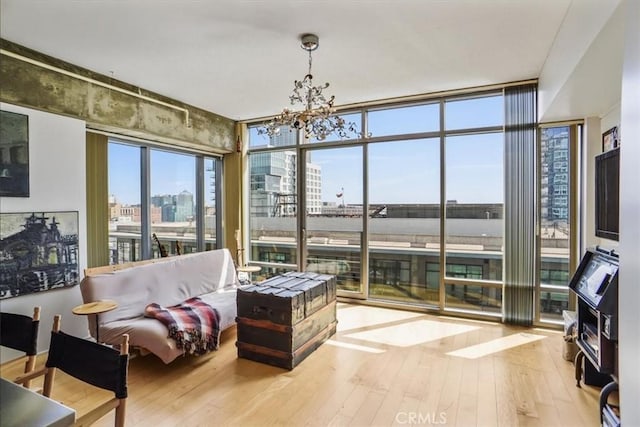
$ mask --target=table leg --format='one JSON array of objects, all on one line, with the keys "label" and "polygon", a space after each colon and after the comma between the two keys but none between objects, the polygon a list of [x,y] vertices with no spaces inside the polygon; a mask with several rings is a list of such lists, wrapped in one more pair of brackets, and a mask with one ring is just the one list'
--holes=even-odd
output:
[{"label": "table leg", "polygon": [[[583,371],[582,367],[582,363],[585,358],[585,353],[581,350],[580,349],[576,355],[574,363],[575,367],[575,371],[576,387],[581,387],[580,382],[582,378]],[[584,363],[588,363],[590,362],[586,362]]]},{"label": "table leg", "polygon": [[96,342],[99,343],[100,343],[99,336],[99,314],[94,315],[96,316]]}]

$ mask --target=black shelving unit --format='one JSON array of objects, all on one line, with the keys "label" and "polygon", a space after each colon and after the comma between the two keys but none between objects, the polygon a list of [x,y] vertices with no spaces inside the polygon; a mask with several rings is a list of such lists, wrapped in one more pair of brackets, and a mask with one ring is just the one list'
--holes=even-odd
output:
[{"label": "black shelving unit", "polygon": [[[597,247],[587,251],[569,285],[570,289],[577,294],[577,344],[579,351],[575,358],[576,384],[579,388],[582,375],[582,362],[584,362],[584,379],[587,384],[602,386],[600,398],[600,409],[601,425],[609,427],[620,427],[620,408],[607,402],[611,393],[618,390],[617,377],[618,321],[618,271],[619,263],[617,254],[613,251],[607,251]],[[590,369],[592,378],[588,382],[588,376]]]},{"label": "black shelving unit", "polygon": [[[600,248],[587,250],[568,287],[577,294],[577,344],[580,351],[576,359],[576,378],[578,387],[582,371],[581,363],[582,358],[586,358],[599,374],[616,375],[617,365],[618,294],[618,269],[619,263],[617,255],[612,251],[607,251]],[[606,377],[605,383],[609,382],[611,378]]]}]

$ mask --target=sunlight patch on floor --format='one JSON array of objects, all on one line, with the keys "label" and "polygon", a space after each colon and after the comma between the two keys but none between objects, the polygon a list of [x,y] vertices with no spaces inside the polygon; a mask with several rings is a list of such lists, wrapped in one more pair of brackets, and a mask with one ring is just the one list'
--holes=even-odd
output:
[{"label": "sunlight patch on floor", "polygon": [[344,335],[345,337],[395,346],[402,347],[407,347],[441,339],[447,337],[475,330],[481,328],[478,326],[464,325],[446,322],[425,320],[423,319],[404,323],[392,326],[376,328],[371,330]]},{"label": "sunlight patch on floor", "polygon": [[547,336],[525,333],[518,333],[511,335],[496,339],[483,343],[461,349],[447,353],[448,355],[472,359],[483,357],[487,355],[496,353],[525,344],[537,341],[548,337]]},{"label": "sunlight patch on floor", "polygon": [[340,308],[337,312],[338,323],[337,330],[342,332],[350,330],[410,319],[423,316],[424,314],[405,311],[396,310],[366,306],[349,306],[351,307]]},{"label": "sunlight patch on floor", "polygon": [[386,351],[381,349],[370,347],[343,342],[339,341],[332,340],[328,340],[323,344],[328,344],[336,347],[340,347],[350,349],[371,353],[383,353]]}]

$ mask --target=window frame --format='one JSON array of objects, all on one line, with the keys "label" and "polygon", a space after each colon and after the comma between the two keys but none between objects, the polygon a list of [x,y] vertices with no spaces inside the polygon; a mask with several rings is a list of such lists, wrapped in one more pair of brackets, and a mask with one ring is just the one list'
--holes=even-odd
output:
[{"label": "window frame", "polygon": [[[205,196],[206,163],[212,161],[215,166],[214,174],[215,186],[215,232],[216,238],[213,248],[218,249],[224,247],[224,236],[222,228],[224,211],[223,206],[222,193],[224,185],[223,180],[223,158],[218,155],[197,150],[190,150],[185,148],[132,140],[109,136],[106,145],[115,144],[125,145],[139,149],[140,173],[140,213],[141,211],[139,241],[133,243],[140,253],[140,260],[154,259],[154,252],[153,248],[155,244],[152,240],[151,197],[151,150],[159,150],[171,154],[184,155],[193,157],[195,189],[194,201],[195,231],[195,248],[198,253],[207,250],[205,234]],[[111,171],[107,160],[107,176],[108,180]],[[110,264],[116,263],[110,254]],[[125,262],[134,260],[121,260]],[[121,259],[115,259],[119,263]],[[119,242],[115,242],[118,247]],[[136,240],[135,236],[132,240]]]},{"label": "window frame", "polygon": [[[577,269],[582,245],[579,239],[579,233],[582,228],[579,201],[580,190],[583,185],[581,178],[581,164],[582,138],[584,130],[583,121],[577,120],[572,122],[554,123],[540,123],[536,147],[538,151],[537,160],[537,195],[538,207],[536,215],[537,228],[536,249],[536,262],[534,304],[534,325],[546,327],[558,327],[563,324],[561,313],[558,319],[543,316],[541,299],[544,295],[559,294],[567,295],[567,310],[575,310],[576,304],[575,294],[569,290],[569,282],[571,278],[571,273]],[[543,203],[543,197],[550,201],[558,195],[541,192],[544,184],[550,184],[548,178],[543,177],[543,173],[550,173],[543,165],[541,153],[543,130],[547,128],[560,128],[568,127],[568,146],[560,141],[554,141],[554,148],[565,149],[567,154],[559,157],[567,157],[567,171],[558,171],[567,176],[566,183],[560,184],[566,192],[562,197],[567,199],[567,207],[553,207],[555,214],[560,215],[566,215],[569,221],[567,271],[566,284],[562,285],[553,282],[552,273],[560,271],[545,269],[543,265],[542,242],[542,210],[553,208]],[[548,160],[548,164],[552,166],[558,159],[554,154],[553,158]],[[545,275],[548,283],[542,283]]]}]

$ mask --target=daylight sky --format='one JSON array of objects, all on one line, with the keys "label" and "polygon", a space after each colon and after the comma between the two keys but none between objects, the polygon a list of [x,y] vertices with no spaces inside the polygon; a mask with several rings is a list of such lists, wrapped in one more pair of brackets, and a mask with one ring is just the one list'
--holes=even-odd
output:
[{"label": "daylight sky", "polygon": [[[439,203],[440,169],[439,139],[418,140],[371,143],[368,148],[369,166],[369,200],[370,204],[387,203]],[[499,133],[448,137],[446,144],[447,171],[446,176],[447,190],[446,199],[464,203],[503,203],[503,135]],[[345,204],[361,204],[363,199],[363,147],[345,147],[311,150],[310,161],[321,167],[323,202],[343,202],[335,196],[343,191]],[[153,149],[151,153],[151,194],[177,194],[185,190],[195,193],[195,169],[193,156],[165,152]],[[369,113],[369,129],[372,135],[379,136],[403,133],[436,131],[439,125],[438,104],[433,104],[392,110],[382,110]],[[139,149],[134,146],[109,144],[109,193],[114,195],[121,204],[137,204],[140,199],[140,162]],[[446,103],[446,129],[456,129],[503,124],[503,105],[502,96]],[[267,136],[257,136],[252,132],[251,146],[265,145],[268,141]],[[345,119],[357,119],[352,115],[346,115]]]}]

